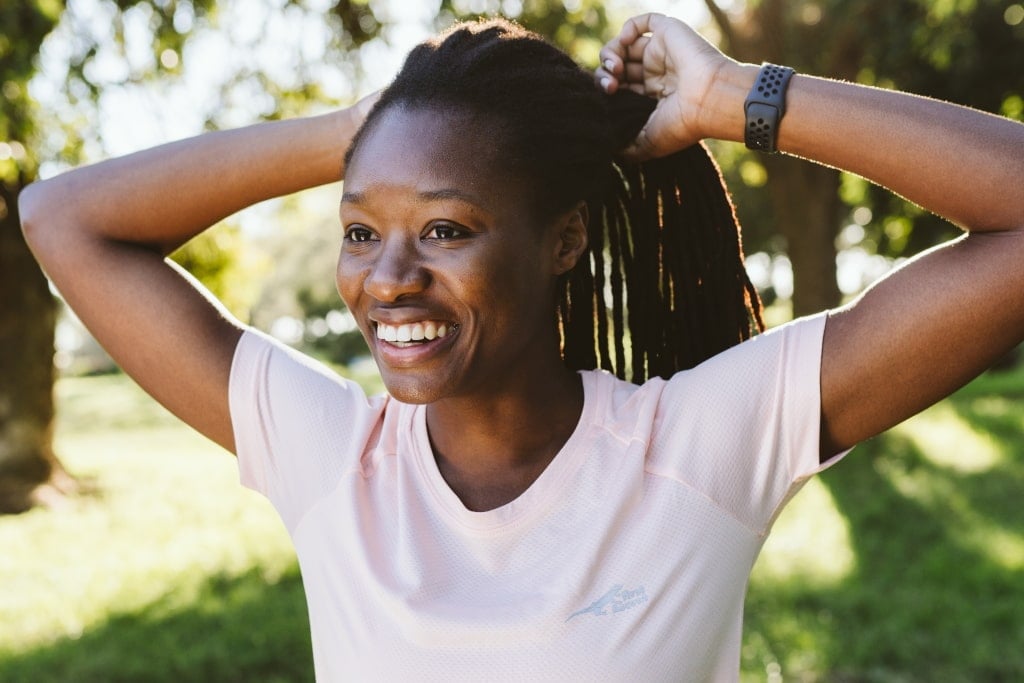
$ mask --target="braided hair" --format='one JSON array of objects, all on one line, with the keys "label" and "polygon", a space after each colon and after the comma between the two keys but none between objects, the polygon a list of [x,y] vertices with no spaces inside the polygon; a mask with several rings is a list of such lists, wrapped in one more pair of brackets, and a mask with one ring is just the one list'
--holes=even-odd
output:
[{"label": "braided hair", "polygon": [[636,383],[691,367],[764,329],[760,299],[744,268],[739,226],[719,169],[702,143],[663,158],[632,165],[614,156],[634,139],[654,108],[654,100],[623,89],[608,97],[569,56],[540,37],[505,19],[460,24],[412,50],[394,81],[385,89],[346,153],[347,164],[373,121],[390,106],[449,109],[471,113],[493,125],[503,149],[502,162],[528,185],[537,216],[552,216],[585,201],[589,212],[589,252],[559,282],[557,313],[564,362],[572,369],[602,368]]}]

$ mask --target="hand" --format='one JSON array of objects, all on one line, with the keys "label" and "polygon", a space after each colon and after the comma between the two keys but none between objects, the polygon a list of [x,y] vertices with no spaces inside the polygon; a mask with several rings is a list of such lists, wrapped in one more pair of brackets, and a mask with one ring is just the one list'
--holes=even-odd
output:
[{"label": "hand", "polygon": [[382,90],[377,90],[359,100],[346,110],[352,129],[353,134],[360,127],[379,98],[381,94]]},{"label": "hand", "polygon": [[702,125],[703,102],[710,91],[720,69],[733,62],[683,22],[660,14],[650,13],[628,19],[619,34],[603,47],[600,54],[602,65],[596,72],[596,79],[607,92],[612,93],[621,87],[658,99],[656,108],[633,144],[624,151],[625,157],[637,161],[670,154],[690,146],[705,137],[707,128]]}]

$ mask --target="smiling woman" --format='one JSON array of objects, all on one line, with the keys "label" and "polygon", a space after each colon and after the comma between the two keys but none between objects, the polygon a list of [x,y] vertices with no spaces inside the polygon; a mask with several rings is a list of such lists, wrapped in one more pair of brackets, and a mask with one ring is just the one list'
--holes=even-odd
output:
[{"label": "smiling woman", "polygon": [[[731,61],[677,20],[646,14],[630,20],[604,50],[596,79],[538,37],[502,20],[459,26],[413,50],[395,81],[378,97],[332,115],[211,134],[68,173],[22,193],[25,234],[55,284],[124,368],[182,419],[237,454],[242,481],[271,499],[295,543],[308,602],[317,675],[321,680],[736,680],[744,593],[752,566],[780,510],[805,482],[856,443],[935,402],[1024,338],[1024,158],[1024,126],[952,105]],[[861,173],[961,225],[971,234],[908,263],[843,310],[823,313],[748,339],[760,326],[759,303],[744,272],[739,230],[716,168],[699,141],[707,136],[748,143]],[[233,320],[162,257],[218,219],[256,201],[335,180],[345,176],[337,286],[374,353],[389,394],[373,398],[320,365]]]}]

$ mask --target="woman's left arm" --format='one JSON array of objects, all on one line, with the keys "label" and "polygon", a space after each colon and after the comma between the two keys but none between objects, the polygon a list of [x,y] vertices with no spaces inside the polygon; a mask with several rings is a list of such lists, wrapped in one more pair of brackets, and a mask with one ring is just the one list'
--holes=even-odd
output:
[{"label": "woman's left arm", "polygon": [[[964,107],[892,91],[798,75],[790,81],[785,115],[778,127],[778,146],[783,152],[856,173],[953,222],[965,230],[965,236],[917,256],[876,283],[851,304],[830,313],[826,326],[821,370],[823,458],[889,428],[954,391],[1024,340],[1024,125]],[[664,96],[662,102],[633,152],[640,156],[655,156],[708,136],[741,142],[745,125],[743,106],[759,67],[730,61],[679,22],[655,14],[633,19],[602,53],[606,66],[598,74],[610,88],[627,87]]]},{"label": "woman's left arm", "polygon": [[1024,125],[962,107],[905,94],[799,76],[792,81],[786,117],[780,128],[779,145],[788,153],[854,172],[953,222],[968,232],[962,238],[923,253],[876,283],[851,304],[830,314],[826,327],[822,361],[822,456],[827,456],[885,430],[948,395],[999,359],[1024,339]]}]

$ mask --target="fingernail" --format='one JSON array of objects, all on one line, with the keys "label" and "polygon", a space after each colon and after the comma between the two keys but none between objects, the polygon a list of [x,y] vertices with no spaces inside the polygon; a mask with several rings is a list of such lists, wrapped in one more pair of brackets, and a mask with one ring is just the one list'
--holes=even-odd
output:
[{"label": "fingernail", "polygon": [[610,87],[611,79],[608,77],[602,77],[600,80],[600,84],[603,90],[607,91]]},{"label": "fingernail", "polygon": [[604,60],[603,64],[606,69],[611,72],[613,70],[614,66],[614,62],[610,59],[605,59],[607,60]]}]

